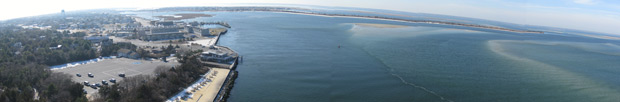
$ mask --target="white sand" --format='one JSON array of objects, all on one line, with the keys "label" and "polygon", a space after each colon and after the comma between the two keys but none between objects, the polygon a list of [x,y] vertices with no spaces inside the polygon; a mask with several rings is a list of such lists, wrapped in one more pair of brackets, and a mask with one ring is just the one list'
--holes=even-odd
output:
[{"label": "white sand", "polygon": [[[230,70],[229,69],[217,68],[211,68],[213,69],[209,71],[214,71],[205,76],[213,81],[209,82],[207,82],[207,84],[203,86],[195,92],[193,92],[192,98],[190,98],[186,100],[181,100],[181,102],[212,102],[215,98],[223,84]],[[213,76],[213,73],[216,72],[215,76]],[[212,76],[214,77],[209,77]]]}]

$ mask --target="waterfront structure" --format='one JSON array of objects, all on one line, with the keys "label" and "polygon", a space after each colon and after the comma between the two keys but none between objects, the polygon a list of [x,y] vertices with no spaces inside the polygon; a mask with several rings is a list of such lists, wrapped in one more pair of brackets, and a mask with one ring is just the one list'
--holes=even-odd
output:
[{"label": "waterfront structure", "polygon": [[197,26],[193,26],[193,32],[196,34],[203,36],[215,36],[223,34],[227,32],[227,29],[224,27],[220,25],[217,25],[209,24],[207,25]]},{"label": "waterfront structure", "polygon": [[218,46],[210,46],[208,50],[205,51],[200,54],[200,58],[202,61],[213,62],[229,64],[231,64],[238,56],[235,52],[230,49],[226,47]]},{"label": "waterfront structure", "polygon": [[193,32],[196,34],[203,36],[209,36],[210,35],[209,28],[195,27],[193,27]]}]

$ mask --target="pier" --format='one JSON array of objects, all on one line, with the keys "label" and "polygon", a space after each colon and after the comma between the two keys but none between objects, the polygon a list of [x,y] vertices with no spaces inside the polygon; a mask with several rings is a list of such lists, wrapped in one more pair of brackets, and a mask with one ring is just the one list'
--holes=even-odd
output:
[{"label": "pier", "polygon": [[200,25],[211,24],[215,24],[223,26],[228,28],[232,28],[231,27],[228,23],[224,22],[200,22]]}]

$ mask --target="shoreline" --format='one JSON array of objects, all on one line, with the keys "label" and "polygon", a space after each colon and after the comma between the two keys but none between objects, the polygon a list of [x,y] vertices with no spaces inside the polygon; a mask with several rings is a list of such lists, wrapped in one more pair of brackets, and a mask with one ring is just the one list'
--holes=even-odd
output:
[{"label": "shoreline", "polygon": [[356,26],[370,27],[377,28],[405,28],[410,27],[412,26],[399,25],[387,24],[371,23],[349,23],[347,24],[352,24]]},{"label": "shoreline", "polygon": [[[213,17],[213,15],[207,14],[190,13],[181,13],[177,14],[171,15],[166,15],[154,16],[152,17],[160,18],[166,20],[180,20],[191,19],[201,17]],[[176,16],[181,16],[179,17]]]},{"label": "shoreline", "polygon": [[[165,11],[184,11],[207,12],[216,12],[220,11],[225,12],[246,12],[250,11],[259,12],[269,12],[282,13],[297,14],[318,16],[329,17],[340,17],[355,18],[368,19],[379,20],[394,21],[412,23],[438,24],[439,25],[449,25],[467,27],[485,29],[493,30],[510,32],[519,33],[526,33],[543,34],[543,31],[527,30],[519,30],[496,26],[492,26],[473,24],[460,23],[444,21],[428,20],[413,20],[400,18],[396,18],[380,16],[367,16],[359,15],[337,14],[321,13],[305,11],[295,11],[298,10],[307,10],[301,8],[279,7],[255,7],[249,6],[251,7],[198,7],[188,8],[178,7],[164,8],[156,9],[160,12]],[[355,12],[361,12],[359,11],[352,11]],[[387,15],[386,13],[382,15]]]},{"label": "shoreline", "polygon": [[494,30],[511,32],[520,33],[531,33],[542,34],[545,32],[541,31],[523,30],[519,30],[500,27],[490,26],[481,25],[469,24],[460,23],[448,22],[441,21],[423,20],[412,20],[396,18],[385,17],[377,16],[367,16],[355,15],[335,14],[316,13],[310,12],[290,11],[270,11],[273,12],[277,12],[293,14],[312,15],[316,16],[333,17],[340,17],[355,18],[370,19],[379,20],[396,21],[400,22],[417,23],[435,24],[448,25],[460,26],[467,27],[477,28]]}]

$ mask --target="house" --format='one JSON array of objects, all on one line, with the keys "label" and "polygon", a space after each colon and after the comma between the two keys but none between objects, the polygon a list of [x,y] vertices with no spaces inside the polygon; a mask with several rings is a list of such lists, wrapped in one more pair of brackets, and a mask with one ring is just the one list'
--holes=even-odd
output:
[{"label": "house", "polygon": [[16,42],[18,43],[14,43],[13,46],[13,47],[20,48],[22,47],[22,43],[20,42]]},{"label": "house", "polygon": [[62,45],[58,45],[55,47],[50,47],[48,48],[53,50],[62,48]]},{"label": "house", "polygon": [[113,43],[112,39],[110,39],[106,36],[90,36],[88,37],[84,37],[85,40],[89,40],[90,42],[94,44],[109,45]]},{"label": "house", "polygon": [[117,57],[124,57],[133,59],[137,59],[140,58],[139,54],[136,52],[132,51],[128,49],[119,49],[117,52]]}]

